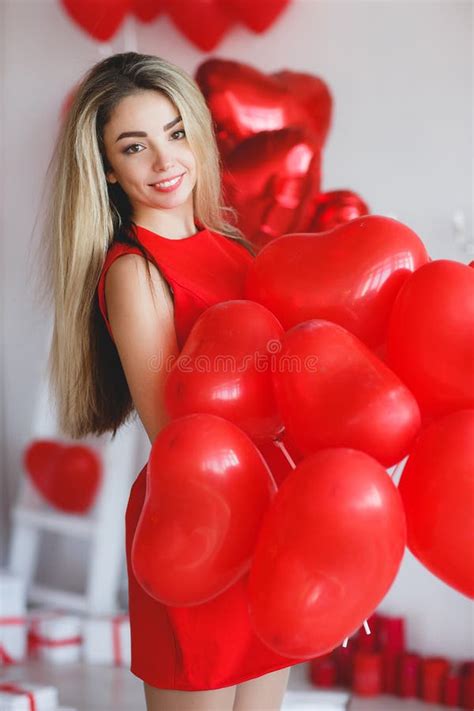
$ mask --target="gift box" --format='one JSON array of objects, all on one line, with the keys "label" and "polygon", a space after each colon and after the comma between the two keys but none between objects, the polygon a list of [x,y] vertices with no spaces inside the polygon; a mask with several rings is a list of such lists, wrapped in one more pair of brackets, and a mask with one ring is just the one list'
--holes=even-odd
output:
[{"label": "gift box", "polygon": [[58,693],[57,688],[34,683],[4,680],[0,682],[0,707],[1,711],[58,711]]},{"label": "gift box", "polygon": [[5,570],[0,570],[0,666],[20,663],[25,660],[27,653],[27,617],[25,612],[26,606],[26,584],[21,578]]},{"label": "gift box", "polygon": [[82,620],[79,616],[61,611],[44,610],[31,612],[28,633],[28,652],[31,657],[56,664],[76,662],[82,657]]},{"label": "gift box", "polygon": [[116,615],[98,615],[85,618],[83,622],[83,655],[86,662],[94,664],[104,664],[129,667],[131,660],[131,648],[129,614],[124,613]]}]

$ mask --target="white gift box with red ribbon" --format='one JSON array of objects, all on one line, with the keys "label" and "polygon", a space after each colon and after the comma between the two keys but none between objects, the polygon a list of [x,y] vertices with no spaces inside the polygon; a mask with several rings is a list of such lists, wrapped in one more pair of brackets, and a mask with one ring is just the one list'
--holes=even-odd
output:
[{"label": "white gift box with red ribbon", "polygon": [[34,612],[30,611],[30,615],[28,635],[28,650],[31,657],[56,664],[75,662],[79,661],[82,655],[82,620],[80,616],[57,610],[35,610]]},{"label": "white gift box with red ribbon", "polygon": [[19,681],[12,681],[2,680],[0,683],[0,707],[1,711],[58,711],[58,690],[54,687],[34,683]]},{"label": "white gift box with red ribbon", "polygon": [[26,584],[22,579],[6,570],[0,570],[0,666],[20,663],[27,657],[27,617],[25,613],[26,603]]},{"label": "white gift box with red ribbon", "polygon": [[125,612],[117,615],[101,615],[89,616],[83,620],[83,657],[86,662],[94,664],[104,664],[129,667],[131,660],[131,647],[129,615]]}]

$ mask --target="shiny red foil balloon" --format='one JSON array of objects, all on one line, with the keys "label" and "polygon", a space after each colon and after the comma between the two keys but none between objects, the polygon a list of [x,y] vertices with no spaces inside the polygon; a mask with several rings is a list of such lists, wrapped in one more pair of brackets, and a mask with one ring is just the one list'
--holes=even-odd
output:
[{"label": "shiny red foil balloon", "polygon": [[223,185],[230,204],[237,210],[239,218],[238,225],[247,238],[259,249],[271,240],[289,231],[300,229],[307,221],[307,214],[311,210],[314,196],[320,190],[320,151],[313,143],[310,136],[304,129],[288,128],[277,131],[266,131],[242,141],[225,159]]},{"label": "shiny red foil balloon", "polygon": [[369,209],[367,205],[361,197],[355,193],[349,190],[336,190],[319,194],[314,200],[312,205],[313,213],[309,224],[304,228],[309,232],[324,232],[346,223],[353,219],[369,214]]},{"label": "shiny red foil balloon", "polygon": [[84,445],[66,445],[50,440],[37,440],[30,444],[24,454],[24,465],[35,487],[46,501],[57,509],[70,513],[80,514],[87,512],[94,502],[101,482],[102,472],[102,466],[100,458],[95,451]]},{"label": "shiny red foil balloon", "polygon": [[408,454],[421,425],[419,408],[414,397],[400,379],[358,339],[342,327],[327,321],[314,319],[300,324],[287,331],[282,340],[282,348],[276,360],[273,376],[278,407],[288,434],[304,455],[328,447],[350,447],[360,449],[373,457],[386,467],[393,466]]},{"label": "shiny red foil balloon", "polygon": [[322,148],[326,139],[331,121],[332,97],[326,84],[320,78],[307,74],[285,71],[267,75],[247,64],[234,61],[211,58],[202,63],[197,70],[195,78],[204,96],[212,114],[217,140],[221,153],[224,157],[243,140],[262,131],[274,131],[289,127],[299,127],[311,133],[316,147]]},{"label": "shiny red foil balloon", "polygon": [[149,595],[167,605],[189,606],[206,602],[224,591],[248,571],[262,518],[275,494],[276,486],[262,457],[248,436],[232,423],[214,415],[194,414],[172,421],[161,430],[153,444],[148,464],[146,497],[132,545],[132,563],[134,572],[139,582]]},{"label": "shiny red foil balloon", "polygon": [[260,252],[249,269],[246,290],[246,297],[262,304],[272,311],[286,329],[294,325],[313,318],[325,319],[339,324],[355,335],[370,347],[380,346],[385,340],[390,312],[398,292],[409,276],[429,258],[423,243],[412,229],[391,218],[373,215],[357,218],[328,232],[313,234],[293,234],[280,237],[267,244]]},{"label": "shiny red foil balloon", "polygon": [[450,586],[470,598],[474,598],[474,409],[458,411],[444,416],[434,421],[421,432],[416,445],[405,466],[399,484],[399,489],[406,512],[407,522],[407,544],[410,550],[427,569]]},{"label": "shiny red foil balloon", "polygon": [[330,652],[355,631],[374,610],[391,587],[400,565],[406,540],[406,523],[401,499],[397,489],[383,467],[365,453],[352,449],[325,449],[304,459],[283,483],[263,520],[249,575],[249,612],[253,628],[262,641],[276,653],[295,658],[311,658]]},{"label": "shiny red foil balloon", "polygon": [[474,271],[464,264],[450,260],[433,260],[421,268],[406,281],[394,304],[390,320],[387,343],[387,363],[403,380],[417,398],[426,423],[433,417],[464,408],[474,408]]},{"label": "shiny red foil balloon", "polygon": [[283,430],[281,419],[277,410],[272,381],[272,355],[279,350],[283,329],[272,313],[259,304],[245,300],[231,300],[211,306],[196,321],[166,381],[164,390],[165,406],[170,417],[174,418],[193,413],[206,413],[221,416],[237,425],[253,438],[262,439],[274,436]]}]

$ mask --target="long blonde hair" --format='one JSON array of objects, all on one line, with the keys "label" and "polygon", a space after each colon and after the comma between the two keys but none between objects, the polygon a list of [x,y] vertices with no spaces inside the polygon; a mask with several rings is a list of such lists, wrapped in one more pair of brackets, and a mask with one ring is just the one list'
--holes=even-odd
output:
[{"label": "long blonde hair", "polygon": [[[125,97],[146,90],[161,91],[172,101],[181,115],[189,144],[196,158],[197,179],[194,191],[194,218],[204,227],[241,242],[254,255],[254,249],[234,224],[236,211],[224,204],[221,179],[222,166],[216,143],[212,117],[197,83],[180,68],[157,56],[128,52],[113,55],[94,65],[81,80],[63,123],[45,178],[46,207],[41,237],[42,284],[53,308],[54,319],[48,371],[52,392],[56,400],[58,425],[66,435],[75,438],[117,430],[135,411],[118,354],[98,308],[97,285],[107,252],[114,240],[135,241],[130,202],[119,185],[107,183],[105,173],[109,169],[103,141],[104,128],[117,104]],[[136,246],[145,254],[138,240]]]}]

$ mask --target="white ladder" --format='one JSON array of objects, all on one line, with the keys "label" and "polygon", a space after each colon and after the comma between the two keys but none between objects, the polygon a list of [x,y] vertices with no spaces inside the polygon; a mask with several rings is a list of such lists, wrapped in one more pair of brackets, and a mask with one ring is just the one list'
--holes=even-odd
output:
[{"label": "white ladder", "polygon": [[[138,424],[133,423],[119,428],[113,442],[110,434],[90,442],[85,439],[79,443],[98,449],[102,462],[102,481],[95,503],[85,515],[77,515],[60,512],[43,500],[30,481],[26,473],[22,473],[17,500],[12,511],[12,531],[9,553],[8,569],[26,581],[28,601],[91,614],[113,613],[121,608],[118,602],[119,586],[125,563],[124,517],[131,482],[138,473],[137,461],[137,447],[141,440],[144,464],[147,454],[143,447],[143,435]],[[90,545],[87,578],[84,582],[84,592],[80,594],[35,583],[41,533],[51,531],[70,537],[86,539]],[[41,381],[37,406],[34,414],[32,439],[59,439],[54,408],[50,405],[49,390],[46,375]]]}]

